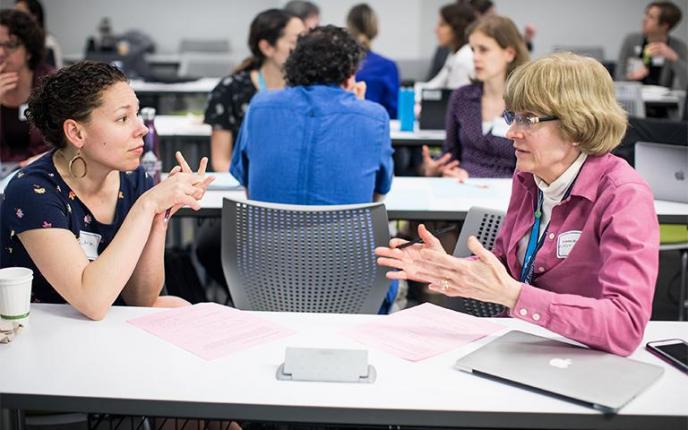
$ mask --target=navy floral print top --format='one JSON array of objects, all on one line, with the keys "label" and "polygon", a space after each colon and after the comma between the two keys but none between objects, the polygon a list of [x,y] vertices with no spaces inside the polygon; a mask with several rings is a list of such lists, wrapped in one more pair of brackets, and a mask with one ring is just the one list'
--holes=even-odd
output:
[{"label": "navy floral print top", "polygon": [[249,104],[252,98],[257,92],[257,90],[251,79],[250,71],[245,70],[223,78],[212,91],[209,96],[206,107],[204,117],[204,122],[212,126],[213,130],[227,130],[231,132],[234,140],[236,141],[242,122]]},{"label": "navy floral print top", "polygon": [[58,173],[53,162],[53,150],[30,165],[19,171],[6,187],[1,207],[0,240],[0,267],[10,267],[17,266],[31,268],[34,272],[32,291],[32,302],[65,303],[64,299],[50,285],[38,270],[17,236],[21,233],[30,230],[44,228],[59,228],[71,231],[90,260],[97,258],[111,242],[137,198],[154,184],[141,167],[131,172],[121,172],[119,195],[114,218],[111,224],[100,223],[69,187]]}]

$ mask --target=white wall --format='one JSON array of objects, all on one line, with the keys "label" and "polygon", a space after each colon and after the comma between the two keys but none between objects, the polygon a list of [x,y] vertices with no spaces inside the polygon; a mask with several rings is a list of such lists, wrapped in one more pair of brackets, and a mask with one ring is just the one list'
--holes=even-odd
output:
[{"label": "white wall", "polygon": [[[266,8],[282,6],[287,0],[199,0],[193,1],[166,0],[43,0],[48,28],[59,40],[66,54],[82,53],[87,36],[96,34],[100,17],[109,16],[116,33],[137,27],[155,38],[160,53],[175,52],[182,37],[199,38],[230,38],[236,58],[247,55],[246,41],[249,23],[256,13]],[[623,37],[627,33],[639,30],[644,9],[649,0],[494,0],[500,13],[511,17],[521,29],[526,23],[533,23],[538,30],[535,40],[534,56],[549,53],[553,45],[603,45],[607,59],[615,59]],[[375,9],[380,17],[381,32],[375,43],[375,50],[396,59],[425,59],[431,56],[435,46],[434,28],[439,7],[451,0],[369,0],[369,4]],[[322,10],[323,22],[343,25],[348,8],[362,0],[316,0]],[[674,0],[683,10],[684,18],[673,34],[688,41],[688,0]],[[14,0],[0,0],[0,7],[11,7]]]}]

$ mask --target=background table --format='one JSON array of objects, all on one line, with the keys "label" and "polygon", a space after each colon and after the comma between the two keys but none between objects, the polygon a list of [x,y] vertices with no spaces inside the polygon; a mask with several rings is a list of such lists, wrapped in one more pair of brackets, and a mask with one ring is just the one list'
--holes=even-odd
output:
[{"label": "background table", "polygon": [[[472,178],[461,184],[449,178],[409,177],[394,177],[391,190],[386,196],[384,202],[390,219],[459,221],[464,219],[470,207],[477,206],[506,211],[511,193],[511,179]],[[180,216],[203,217],[220,217],[223,197],[246,199],[244,189],[235,188],[228,190],[210,189],[201,201],[201,209],[196,212],[184,207],[179,213]],[[688,204],[683,203],[655,200],[655,207],[660,222],[669,223],[688,223]],[[223,183],[231,175],[214,173]]]}]

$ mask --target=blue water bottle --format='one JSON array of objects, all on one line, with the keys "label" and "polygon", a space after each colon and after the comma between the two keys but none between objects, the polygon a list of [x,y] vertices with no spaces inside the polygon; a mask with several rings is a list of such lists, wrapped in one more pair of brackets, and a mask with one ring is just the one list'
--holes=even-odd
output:
[{"label": "blue water bottle", "polygon": [[400,131],[409,131],[409,132],[414,130],[414,122],[415,116],[414,112],[415,98],[415,90],[411,87],[406,88],[400,88],[399,92],[398,115],[400,122]]}]

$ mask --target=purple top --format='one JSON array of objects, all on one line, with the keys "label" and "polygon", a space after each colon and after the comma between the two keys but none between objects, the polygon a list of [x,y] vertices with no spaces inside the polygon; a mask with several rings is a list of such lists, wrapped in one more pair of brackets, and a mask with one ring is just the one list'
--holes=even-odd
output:
[{"label": "purple top", "polygon": [[509,178],[513,176],[516,163],[515,152],[512,141],[502,137],[495,136],[490,133],[483,135],[482,130],[481,97],[483,92],[481,82],[460,87],[452,93],[447,110],[446,123],[446,139],[443,146],[443,151],[451,153],[455,158],[461,161],[461,168],[465,169],[471,177],[484,177]]},{"label": "purple top", "polygon": [[[658,269],[659,228],[651,190],[645,181],[622,159],[609,154],[600,156],[589,156],[583,165],[569,197],[553,208],[547,236],[534,261],[535,273],[531,284],[522,284],[521,294],[509,315],[525,320],[592,347],[621,355],[631,354],[642,340],[645,327],[650,317]],[[531,230],[537,190],[532,174],[518,171],[514,176],[509,206],[493,250],[512,276],[518,279],[522,264],[517,255],[519,242]]]}]

